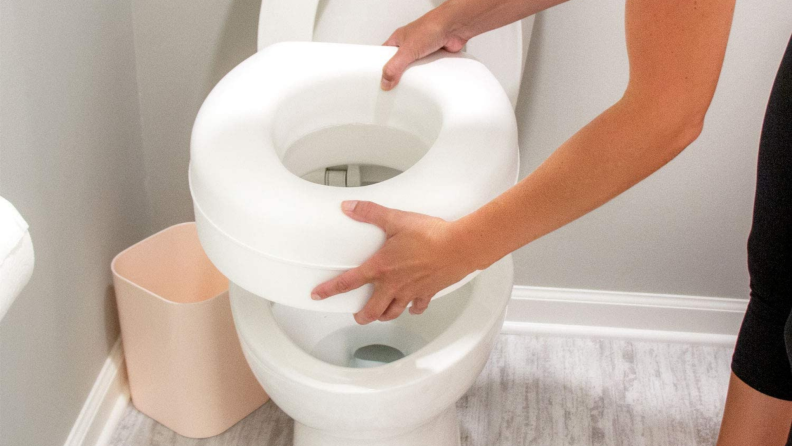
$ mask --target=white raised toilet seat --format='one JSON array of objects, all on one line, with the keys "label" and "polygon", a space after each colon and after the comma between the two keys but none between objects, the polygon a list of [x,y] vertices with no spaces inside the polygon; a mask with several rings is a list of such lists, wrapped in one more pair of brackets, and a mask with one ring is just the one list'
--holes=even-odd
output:
[{"label": "white raised toilet seat", "polygon": [[[373,291],[369,286],[319,302],[309,299],[312,287],[364,262],[385,241],[381,229],[351,220],[340,211],[340,202],[347,199],[370,200],[385,206],[454,220],[476,209],[516,183],[518,172],[517,129],[511,103],[498,82],[482,63],[462,55],[438,54],[410,67],[395,90],[386,93],[379,88],[382,65],[394,54],[396,48],[338,44],[292,42],[274,44],[255,54],[230,72],[214,89],[201,107],[193,129],[189,178],[200,239],[211,260],[236,285],[267,300],[301,308],[331,312],[357,312]],[[376,164],[405,172],[381,183],[355,188],[326,187],[299,178],[319,168],[351,163]],[[437,294],[452,292],[473,276]]]}]

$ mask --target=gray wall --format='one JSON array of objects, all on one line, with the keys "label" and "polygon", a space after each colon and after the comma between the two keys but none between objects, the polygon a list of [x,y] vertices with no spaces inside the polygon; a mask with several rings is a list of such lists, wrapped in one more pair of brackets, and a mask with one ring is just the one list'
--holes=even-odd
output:
[{"label": "gray wall", "polygon": [[0,446],[62,446],[119,332],[108,265],[115,254],[150,231],[144,190],[130,3],[126,1],[74,0],[66,2],[37,0],[0,0],[0,194],[14,203],[29,223],[37,259],[32,280],[0,324]]},{"label": "gray wall", "polygon": [[187,182],[187,170],[189,159],[189,142],[193,121],[204,99],[211,89],[226,73],[256,50],[256,32],[260,0],[133,0],[134,24],[144,154],[147,175],[146,185],[154,229],[162,229],[173,224],[193,220],[192,203]]},{"label": "gray wall", "polygon": [[[738,0],[723,72],[701,137],[676,159],[647,180],[600,209],[519,251],[516,257],[516,283],[543,286],[747,298],[748,283],[745,248],[750,222],[754,189],[756,159],[761,122],[771,85],[792,28],[792,2],[785,0],[752,1]],[[517,113],[520,121],[523,175],[531,171],[572,134],[620,97],[627,82],[627,60],[624,39],[624,0],[572,1],[538,15]]]},{"label": "gray wall", "polygon": [[[599,210],[517,252],[517,284],[734,297],[746,297],[745,243],[750,224],[756,152],[763,111],[781,54],[792,29],[792,4],[786,0],[739,1],[722,78],[701,138],[682,155],[650,179]],[[135,26],[148,192],[157,229],[193,217],[186,177],[190,127],[203,98],[220,76],[255,50],[256,0],[223,0],[218,2],[182,0],[159,2],[135,0]],[[521,131],[523,176],[532,170],[569,136],[620,97],[627,80],[627,59],[624,38],[624,0],[579,1],[574,0],[538,15],[517,113]]]}]

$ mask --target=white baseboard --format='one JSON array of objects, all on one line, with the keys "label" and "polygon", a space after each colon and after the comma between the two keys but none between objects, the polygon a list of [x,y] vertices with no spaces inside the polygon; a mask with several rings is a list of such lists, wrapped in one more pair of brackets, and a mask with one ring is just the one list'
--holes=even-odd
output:
[{"label": "white baseboard", "polygon": [[625,339],[733,345],[747,305],[747,300],[692,296],[565,289],[524,286],[515,286],[508,308],[503,333],[512,334],[533,334],[561,336],[621,338]]},{"label": "white baseboard", "polygon": [[129,403],[129,393],[122,344],[119,338],[110,353],[76,421],[64,446],[105,446],[109,440]]},{"label": "white baseboard", "polygon": [[736,335],[670,331],[591,326],[511,322],[505,321],[501,333],[506,334],[542,336],[611,339],[621,339],[635,341],[685,343],[692,344],[707,344],[733,347],[736,341]]}]

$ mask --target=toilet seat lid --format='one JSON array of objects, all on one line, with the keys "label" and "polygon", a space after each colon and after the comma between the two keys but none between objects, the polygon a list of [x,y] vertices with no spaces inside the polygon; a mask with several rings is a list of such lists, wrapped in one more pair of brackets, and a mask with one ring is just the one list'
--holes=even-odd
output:
[{"label": "toilet seat lid", "polygon": [[[262,50],[231,71],[212,91],[200,109],[193,129],[189,178],[196,211],[232,242],[272,260],[307,267],[344,270],[360,265],[384,243],[384,234],[379,228],[350,219],[339,210],[342,200],[366,200],[397,209],[433,215],[451,221],[470,213],[516,183],[518,171],[517,127],[510,103],[497,81],[482,64],[466,56],[436,54],[404,74],[401,86],[387,93],[378,88],[382,63],[394,54],[395,48],[321,43],[281,43]],[[283,164],[290,141],[318,129],[347,124],[380,125],[404,130],[422,136],[437,131],[433,145],[413,166],[390,180],[364,187],[342,188],[313,184],[291,173]],[[401,160],[398,153],[384,156],[383,165]],[[433,106],[440,115],[425,114]],[[227,271],[223,271],[232,280],[236,279]]]},{"label": "toilet seat lid", "polygon": [[[494,75],[506,92],[514,109],[518,97],[534,19],[532,16],[477,36],[467,42],[464,51],[482,62]],[[257,45],[259,51],[274,43],[290,41],[314,41],[318,14],[328,14],[330,7],[325,3],[321,9],[319,0],[262,0],[257,35]],[[381,41],[370,41],[371,37],[368,30],[355,31],[349,28],[344,32],[345,36],[334,36],[327,42],[361,44],[382,44],[387,37],[381,37]],[[387,13],[381,9],[393,8],[392,3],[378,8],[372,2],[366,5],[354,4],[346,5],[345,9],[354,8],[356,17]],[[416,17],[406,14],[404,24],[397,21],[393,29],[384,30],[387,34],[395,31],[396,27],[405,25]],[[414,10],[423,7],[423,0],[420,6],[403,4],[411,0],[399,0],[399,8]],[[359,35],[353,38],[349,35],[355,32]]]}]

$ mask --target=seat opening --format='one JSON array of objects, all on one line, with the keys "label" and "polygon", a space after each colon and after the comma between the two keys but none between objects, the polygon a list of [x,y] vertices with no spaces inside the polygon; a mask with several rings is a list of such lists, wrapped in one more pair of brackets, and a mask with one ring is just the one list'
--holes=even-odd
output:
[{"label": "seat opening", "polygon": [[442,125],[442,116],[438,106],[429,95],[408,85],[400,86],[399,91],[385,92],[380,90],[378,77],[357,76],[318,80],[281,101],[274,118],[272,131],[274,147],[285,168],[295,175],[311,182],[332,186],[364,186],[388,180],[412,167],[425,155],[436,140]]}]

